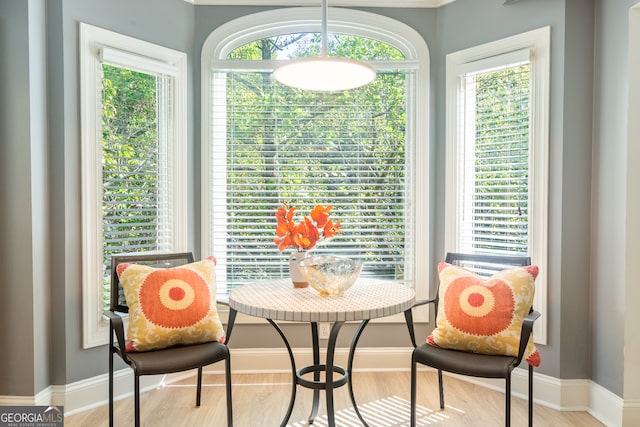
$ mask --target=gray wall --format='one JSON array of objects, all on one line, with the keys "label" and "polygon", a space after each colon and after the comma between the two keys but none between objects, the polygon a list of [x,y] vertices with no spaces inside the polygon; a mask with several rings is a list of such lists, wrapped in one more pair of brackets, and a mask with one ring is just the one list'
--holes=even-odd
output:
[{"label": "gray wall", "polygon": [[[593,206],[592,273],[591,308],[593,314],[591,351],[593,360],[591,378],[597,383],[621,396],[625,381],[637,383],[638,379],[626,376],[622,369],[624,358],[624,346],[630,344],[624,342],[624,321],[625,311],[636,310],[637,301],[630,300],[625,293],[625,281],[630,281],[630,286],[637,288],[637,276],[624,277],[625,260],[632,262],[627,271],[632,271],[638,260],[629,260],[625,255],[625,240],[638,236],[628,236],[625,224],[629,217],[637,218],[638,213],[627,210],[626,192],[637,187],[638,183],[627,183],[627,145],[639,142],[627,140],[627,127],[628,77],[627,73],[628,25],[628,13],[631,6],[638,4],[638,0],[605,0],[597,3],[596,47],[594,123]],[[639,355],[630,353],[630,357],[637,363]],[[637,330],[634,335],[638,339]]]},{"label": "gray wall", "polygon": [[[10,368],[0,370],[0,384],[14,384],[15,395],[32,395],[50,385],[49,366],[50,331],[48,326],[50,315],[49,291],[50,287],[48,226],[48,192],[47,185],[48,161],[46,107],[46,42],[44,0],[33,0],[29,2],[4,2],[0,4],[0,80],[0,204],[0,269],[3,273],[2,298],[4,308],[0,312],[1,337],[0,366]],[[23,366],[26,370],[13,369]]]},{"label": "gray wall", "polygon": [[[550,286],[559,285],[559,299],[553,298],[560,322],[559,332],[556,343],[560,346],[558,372],[553,376],[561,378],[588,378],[590,373],[589,282],[590,241],[591,165],[592,157],[593,59],[594,0],[568,0],[565,12],[565,26],[562,100],[561,115],[556,116],[552,110],[552,117],[561,118],[554,123],[562,132],[562,140],[561,168],[556,170],[561,175],[561,190],[562,213],[560,237],[551,244],[561,250],[550,253],[550,259],[557,259],[556,267],[560,270],[559,281]],[[550,183],[552,189],[560,184],[556,179]]]},{"label": "gray wall", "polygon": [[[51,384],[68,384],[106,372],[106,348],[82,350],[80,190],[80,162],[78,22],[84,22],[186,52],[192,77],[189,88],[189,150],[192,174],[190,178],[190,248],[199,251],[200,130],[200,49],[207,35],[228,20],[266,8],[194,6],[180,0],[31,0],[0,2],[0,90],[0,242],[0,267],[4,274],[3,295],[10,301],[0,313],[0,322],[13,328],[0,328],[0,343],[11,343],[11,352],[0,351],[0,366],[10,367],[0,371],[0,395],[33,395]],[[542,366],[538,371],[557,378],[592,379],[620,396],[623,388],[623,347],[624,277],[612,278],[605,267],[613,265],[624,247],[623,212],[606,207],[624,205],[624,170],[624,143],[622,122],[624,83],[619,73],[626,59],[626,11],[633,0],[522,0],[505,6],[502,0],[459,0],[438,9],[366,9],[394,18],[415,28],[426,40],[432,56],[431,127],[432,237],[430,241],[433,265],[442,258],[444,214],[444,105],[445,55],[451,52],[548,25],[552,28],[550,151],[550,231],[548,345],[541,346]],[[267,326],[238,326],[233,335],[233,347],[281,347],[277,336]],[[371,325],[361,340],[362,346],[409,346],[403,325]],[[595,63],[596,135],[592,162],[594,26],[598,50]],[[291,326],[294,346],[306,345],[306,327]],[[47,75],[47,107],[43,106],[42,75]],[[37,26],[46,15],[46,43]],[[45,115],[48,119],[48,133],[42,132]],[[47,69],[42,66],[45,45]]]},{"label": "gray wall", "polygon": [[[17,384],[11,390],[15,395],[34,395],[36,373],[33,359],[35,354],[34,309],[34,268],[32,256],[33,246],[32,220],[31,141],[31,81],[28,73],[30,45],[28,2],[1,2],[0,7],[0,52],[2,59],[0,63],[0,187],[0,268],[3,273],[2,296],[4,309],[0,311],[0,323],[3,331],[1,337],[0,366],[12,368],[0,370],[0,384]],[[21,373],[13,367],[24,366],[27,370]],[[10,328],[4,325],[16,325]]]}]

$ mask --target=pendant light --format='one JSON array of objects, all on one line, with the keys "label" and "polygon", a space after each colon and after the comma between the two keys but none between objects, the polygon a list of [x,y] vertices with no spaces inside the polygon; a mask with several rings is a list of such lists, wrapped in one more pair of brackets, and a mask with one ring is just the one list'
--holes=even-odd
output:
[{"label": "pendant light", "polygon": [[373,67],[363,62],[344,58],[333,58],[328,56],[328,21],[327,17],[328,7],[327,0],[322,0],[321,57],[296,59],[276,68],[273,73],[274,78],[283,85],[305,90],[330,92],[347,90],[363,86],[373,81],[377,75]]}]

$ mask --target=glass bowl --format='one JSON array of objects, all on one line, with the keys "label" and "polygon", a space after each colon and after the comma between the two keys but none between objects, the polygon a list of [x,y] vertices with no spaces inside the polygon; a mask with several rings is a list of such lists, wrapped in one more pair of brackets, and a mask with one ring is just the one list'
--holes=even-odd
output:
[{"label": "glass bowl", "polygon": [[307,257],[300,261],[299,265],[300,269],[310,285],[323,296],[337,296],[341,295],[354,284],[360,274],[364,262],[360,260],[355,260],[345,257],[330,255],[318,255]]}]

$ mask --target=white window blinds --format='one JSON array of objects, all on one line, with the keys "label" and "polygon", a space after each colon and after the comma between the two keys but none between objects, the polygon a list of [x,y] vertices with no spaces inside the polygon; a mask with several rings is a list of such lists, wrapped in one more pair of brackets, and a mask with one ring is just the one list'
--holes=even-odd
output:
[{"label": "white window blinds", "polygon": [[462,211],[462,222],[460,232],[460,249],[465,252],[482,253],[526,254],[528,250],[529,234],[529,218],[530,96],[531,89],[528,51],[520,51],[502,57],[490,58],[483,63],[465,64],[470,70],[460,75],[460,103],[464,135],[460,200]]},{"label": "white window blinds", "polygon": [[103,277],[103,301],[106,306],[109,300],[110,266],[111,255],[126,252],[165,251],[171,249],[172,240],[170,198],[168,137],[172,123],[170,110],[172,90],[172,77],[137,72],[127,68],[102,64],[102,93],[100,109],[102,113],[102,195]]},{"label": "white window blinds", "polygon": [[534,30],[448,54],[446,60],[447,83],[446,146],[445,251],[529,256],[540,272],[537,278],[534,307],[543,314],[534,327],[535,342],[545,342],[549,245],[548,209],[549,197],[549,96],[550,74],[550,26]]},{"label": "white window blinds", "polygon": [[81,147],[82,233],[82,272],[83,344],[85,348],[109,343],[109,329],[102,312],[109,301],[110,255],[117,252],[136,252],[148,250],[187,251],[187,100],[187,57],[184,53],[86,24],[79,23],[79,38]]},{"label": "white window blinds", "polygon": [[337,254],[366,260],[362,275],[411,280],[413,241],[408,235],[412,232],[412,167],[406,148],[407,85],[408,75],[403,72],[379,74],[375,87],[336,94],[323,94],[295,91],[272,82],[269,73],[251,71],[213,72],[212,121],[213,147],[210,160],[213,170],[209,173],[212,202],[210,231],[214,254],[218,260],[218,284],[223,290],[252,280],[288,276],[287,259],[293,249],[280,252],[274,243],[276,220],[274,214],[281,201],[298,208],[298,221],[317,204],[332,205],[331,220],[340,221],[344,233],[317,246],[312,252]]}]

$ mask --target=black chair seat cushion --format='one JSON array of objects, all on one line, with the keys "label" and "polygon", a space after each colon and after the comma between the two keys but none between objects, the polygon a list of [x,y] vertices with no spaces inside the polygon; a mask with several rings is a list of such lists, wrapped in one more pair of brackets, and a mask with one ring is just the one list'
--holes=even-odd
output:
[{"label": "black chair seat cushion", "polygon": [[156,351],[134,352],[126,353],[132,362],[132,366],[136,371],[138,375],[150,375],[184,371],[217,362],[225,359],[228,353],[228,349],[225,345],[218,342],[209,342],[205,343],[186,346],[179,346]]},{"label": "black chair seat cushion", "polygon": [[517,358],[510,356],[506,356],[486,355],[455,350],[445,349],[428,344],[423,344],[415,349],[413,355],[415,361],[428,366],[437,367],[442,370],[463,375],[490,378],[506,378],[513,369]]}]

